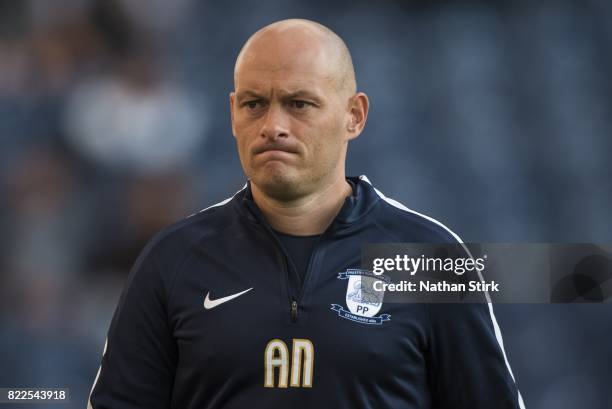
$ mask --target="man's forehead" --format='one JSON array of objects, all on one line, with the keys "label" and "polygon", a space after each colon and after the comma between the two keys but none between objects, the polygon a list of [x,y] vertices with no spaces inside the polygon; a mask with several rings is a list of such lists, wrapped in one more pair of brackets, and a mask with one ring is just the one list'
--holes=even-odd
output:
[{"label": "man's forehead", "polygon": [[303,48],[293,47],[280,48],[277,44],[270,44],[269,47],[259,47],[250,49],[245,52],[236,64],[235,75],[240,76],[255,73],[260,75],[271,74],[278,74],[280,75],[291,74],[298,76],[316,77],[318,76],[325,77],[330,75],[336,70],[335,58],[324,49],[312,46]]},{"label": "man's forehead", "polygon": [[253,67],[243,66],[242,69],[237,71],[235,77],[235,86],[237,94],[248,91],[261,94],[268,94],[272,92],[281,95],[289,95],[308,92],[321,95],[329,89],[334,87],[336,78],[333,73],[322,69],[314,69],[308,66],[296,66],[295,64],[291,66],[271,67]]}]

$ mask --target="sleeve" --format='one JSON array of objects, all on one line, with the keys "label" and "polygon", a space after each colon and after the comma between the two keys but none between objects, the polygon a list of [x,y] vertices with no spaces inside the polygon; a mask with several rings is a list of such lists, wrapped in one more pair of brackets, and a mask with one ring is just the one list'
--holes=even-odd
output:
[{"label": "sleeve", "polygon": [[96,409],[169,408],[170,404],[177,359],[177,347],[172,335],[168,319],[165,287],[163,282],[154,247],[149,245],[140,255],[130,273],[110,325],[100,367],[92,388],[87,409]]},{"label": "sleeve", "polygon": [[503,349],[503,344],[497,323],[493,314],[492,305],[485,303],[428,304],[431,325],[430,332],[430,358],[432,362],[430,377],[432,389],[433,407],[440,409],[491,409],[525,409]]}]

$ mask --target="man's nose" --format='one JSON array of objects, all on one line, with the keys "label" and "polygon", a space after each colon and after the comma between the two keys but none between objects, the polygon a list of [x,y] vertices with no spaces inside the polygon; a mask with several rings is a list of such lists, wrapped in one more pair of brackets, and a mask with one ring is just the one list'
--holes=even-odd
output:
[{"label": "man's nose", "polygon": [[263,124],[260,133],[261,137],[275,139],[288,136],[289,119],[286,113],[284,112],[283,107],[278,104],[271,104],[266,112]]}]

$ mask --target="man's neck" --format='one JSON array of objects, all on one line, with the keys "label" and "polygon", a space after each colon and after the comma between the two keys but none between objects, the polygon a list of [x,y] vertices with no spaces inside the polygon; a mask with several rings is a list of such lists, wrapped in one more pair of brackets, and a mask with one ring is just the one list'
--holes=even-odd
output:
[{"label": "man's neck", "polygon": [[254,200],[273,229],[286,234],[301,236],[322,234],[331,223],[342,207],[346,198],[352,194],[352,189],[349,183],[343,177],[325,188],[310,195],[288,202],[278,201],[268,196],[255,185],[251,183],[251,188]]}]

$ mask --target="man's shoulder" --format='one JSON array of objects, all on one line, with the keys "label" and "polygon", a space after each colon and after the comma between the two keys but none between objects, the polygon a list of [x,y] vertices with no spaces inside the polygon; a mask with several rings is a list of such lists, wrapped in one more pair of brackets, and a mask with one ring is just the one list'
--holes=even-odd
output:
[{"label": "man's shoulder", "polygon": [[411,209],[394,199],[388,197],[376,190],[381,199],[377,211],[373,214],[378,224],[384,229],[389,231],[391,235],[395,237],[397,241],[408,242],[437,243],[454,243],[463,242],[457,234],[444,224],[438,220],[426,214]]},{"label": "man's shoulder", "polygon": [[144,251],[149,252],[153,251],[164,257],[176,258],[178,254],[187,251],[202,240],[213,239],[224,233],[235,224],[238,218],[232,203],[233,196],[230,198],[199,211],[185,218],[167,226],[155,234],[149,241]]}]

